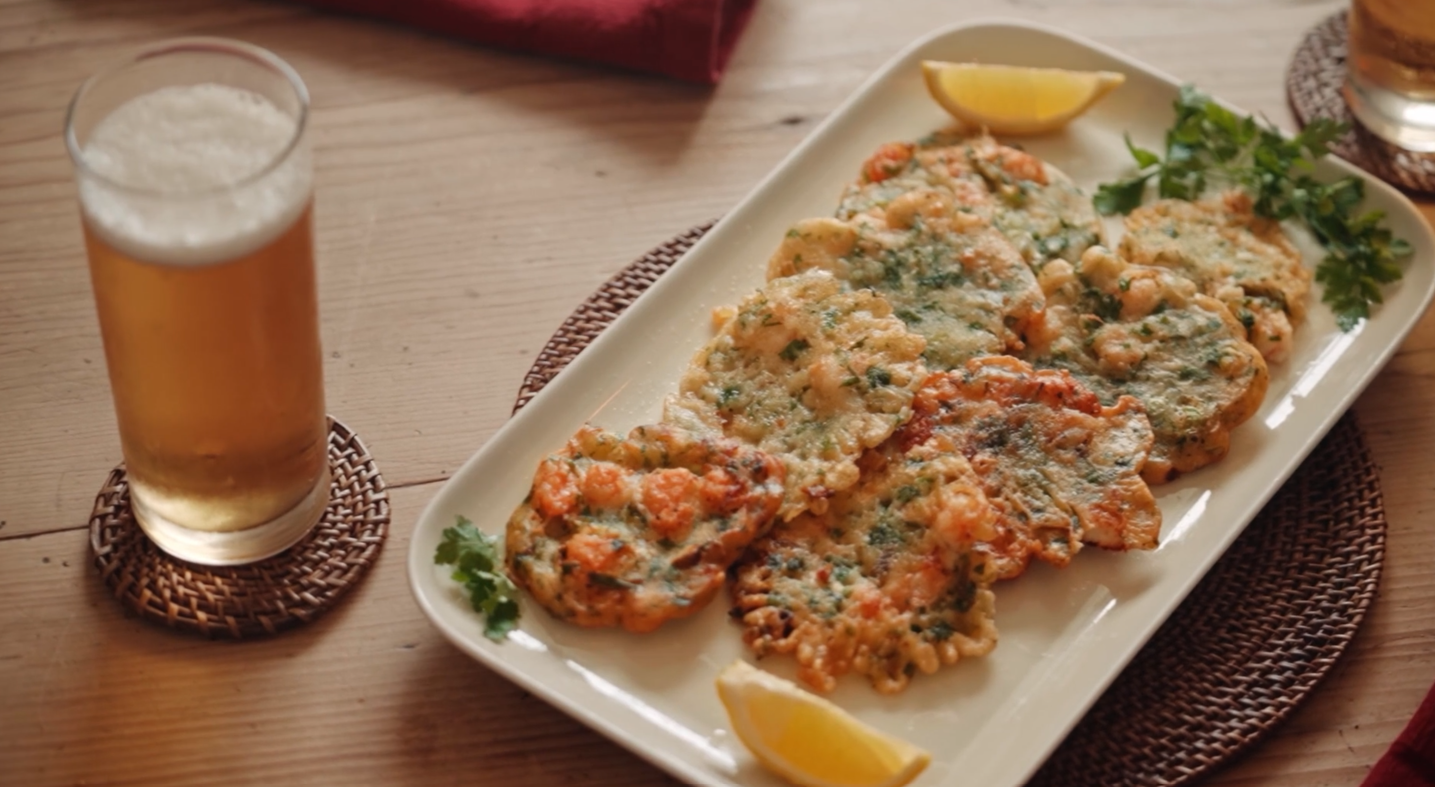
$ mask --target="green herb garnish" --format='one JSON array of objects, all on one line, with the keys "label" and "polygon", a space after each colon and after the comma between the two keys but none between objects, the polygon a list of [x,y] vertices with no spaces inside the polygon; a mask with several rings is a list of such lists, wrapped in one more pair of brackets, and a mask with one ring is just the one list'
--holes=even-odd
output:
[{"label": "green herb garnish", "polygon": [[434,558],[435,564],[456,566],[451,578],[465,585],[473,608],[485,616],[485,636],[494,641],[502,641],[516,625],[519,615],[515,586],[499,569],[497,539],[479,530],[466,518],[458,516],[456,526],[443,530],[443,539],[437,548]]},{"label": "green herb garnish", "polygon": [[1210,185],[1242,188],[1253,197],[1255,214],[1276,220],[1300,217],[1328,253],[1316,269],[1316,279],[1325,285],[1323,300],[1331,306],[1343,331],[1369,316],[1371,303],[1382,303],[1381,285],[1398,280],[1402,275],[1396,260],[1412,252],[1408,243],[1391,235],[1381,211],[1356,212],[1364,196],[1364,181],[1354,175],[1325,185],[1311,177],[1313,162],[1328,153],[1329,145],[1347,131],[1347,126],[1320,118],[1293,137],[1287,138],[1275,127],[1252,117],[1240,118],[1191,86],[1183,86],[1174,106],[1177,118],[1165,137],[1165,157],[1136,146],[1127,136],[1126,144],[1139,170],[1134,177],[1099,186],[1092,204],[1104,215],[1128,213],[1140,205],[1148,183],[1154,178],[1160,198],[1198,199]]},{"label": "green herb garnish", "polygon": [[809,349],[810,345],[806,340],[800,339],[796,339],[791,341],[780,351],[779,355],[783,360],[791,362],[795,361],[800,354]]}]

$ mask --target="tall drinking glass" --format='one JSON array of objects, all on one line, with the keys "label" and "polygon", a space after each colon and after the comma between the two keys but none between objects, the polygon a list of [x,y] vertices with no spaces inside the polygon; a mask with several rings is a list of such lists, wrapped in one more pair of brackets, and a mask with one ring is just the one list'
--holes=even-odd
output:
[{"label": "tall drinking glass", "polygon": [[300,540],[319,519],[328,501],[327,436],[311,225],[313,170],[306,138],[308,92],[293,68],[262,48],[223,39],[184,39],[160,43],[85,82],[71,102],[64,135],[76,170],[85,243],[135,517],[157,546],[184,560],[214,565],[252,562],[278,553]]},{"label": "tall drinking glass", "polygon": [[1347,63],[1346,99],[1354,115],[1375,134],[1403,148],[1423,152],[1435,151],[1435,0],[1354,0],[1349,15],[1349,47]]}]

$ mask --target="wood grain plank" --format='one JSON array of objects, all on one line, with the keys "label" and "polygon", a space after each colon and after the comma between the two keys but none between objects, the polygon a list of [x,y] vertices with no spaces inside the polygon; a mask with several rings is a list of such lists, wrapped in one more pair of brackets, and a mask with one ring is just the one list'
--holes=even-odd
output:
[{"label": "wood grain plank", "polygon": [[86,532],[74,531],[6,542],[0,592],[10,610],[0,644],[0,784],[150,785],[216,783],[237,785],[434,784],[529,784],[658,785],[674,783],[646,764],[473,661],[446,642],[418,611],[408,590],[404,562],[412,522],[435,488],[431,485],[393,491],[394,528],[373,572],[337,608],[312,624],[270,639],[243,642],[207,641],[124,616],[89,563]]}]

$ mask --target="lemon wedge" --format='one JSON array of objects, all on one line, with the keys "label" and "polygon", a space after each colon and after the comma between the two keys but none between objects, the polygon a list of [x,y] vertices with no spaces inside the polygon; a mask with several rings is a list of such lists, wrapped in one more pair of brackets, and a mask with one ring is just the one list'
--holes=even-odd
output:
[{"label": "lemon wedge", "polygon": [[912,781],[930,762],[930,753],[865,725],[834,704],[798,688],[794,683],[757,669],[739,659],[723,670],[715,682],[720,699],[726,708],[735,734],[764,766],[792,782],[807,787],[899,787]]},{"label": "lemon wedge", "polygon": [[933,61],[923,61],[923,72],[928,89],[934,99],[957,119],[974,128],[985,128],[995,134],[1020,135],[1057,131],[1125,81],[1124,74],[1104,71],[1091,72]]}]

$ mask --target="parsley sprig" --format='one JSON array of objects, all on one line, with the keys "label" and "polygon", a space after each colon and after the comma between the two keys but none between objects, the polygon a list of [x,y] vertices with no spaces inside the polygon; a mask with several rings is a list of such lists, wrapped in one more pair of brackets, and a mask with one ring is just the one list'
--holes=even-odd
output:
[{"label": "parsley sprig", "polygon": [[1137,146],[1127,136],[1126,145],[1138,167],[1136,176],[1099,186],[1092,203],[1104,215],[1130,212],[1141,204],[1148,184],[1154,178],[1160,198],[1199,199],[1209,187],[1240,187],[1251,195],[1256,214],[1276,220],[1301,218],[1324,248],[1327,256],[1317,266],[1316,279],[1325,285],[1323,300],[1331,306],[1343,331],[1369,316],[1371,303],[1382,303],[1381,286],[1399,279],[1402,272],[1396,261],[1412,252],[1409,244],[1397,238],[1383,224],[1383,211],[1357,212],[1364,196],[1364,181],[1354,175],[1326,185],[1312,178],[1313,162],[1327,153],[1330,146],[1348,127],[1325,119],[1315,120],[1290,139],[1273,126],[1251,117],[1240,118],[1191,86],[1183,86],[1174,105],[1177,118],[1165,137],[1165,157]]},{"label": "parsley sprig", "polygon": [[474,609],[485,616],[485,636],[494,641],[502,641],[517,624],[519,613],[516,588],[499,567],[496,538],[481,531],[466,518],[459,516],[455,527],[445,529],[434,557],[435,564],[456,566],[452,576],[455,581],[464,584]]}]

